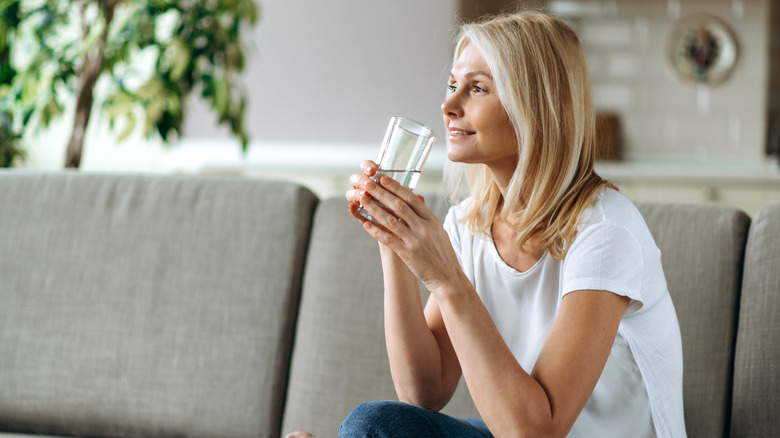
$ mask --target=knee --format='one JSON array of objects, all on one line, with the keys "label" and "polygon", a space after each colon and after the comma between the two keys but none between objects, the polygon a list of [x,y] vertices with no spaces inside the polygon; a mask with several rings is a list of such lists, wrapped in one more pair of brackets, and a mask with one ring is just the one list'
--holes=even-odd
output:
[{"label": "knee", "polygon": [[408,415],[415,407],[405,403],[394,401],[379,401],[373,402],[363,403],[352,410],[347,416],[341,425],[339,433],[339,437],[346,438],[386,437],[396,435],[399,424],[398,420]]}]

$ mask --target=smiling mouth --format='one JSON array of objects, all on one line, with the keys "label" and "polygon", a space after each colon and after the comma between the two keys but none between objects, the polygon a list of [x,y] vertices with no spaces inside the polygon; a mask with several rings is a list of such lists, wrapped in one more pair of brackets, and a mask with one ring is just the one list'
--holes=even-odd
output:
[{"label": "smiling mouth", "polygon": [[466,131],[460,130],[450,130],[450,137],[459,136],[463,136],[472,135],[475,133],[473,132]]}]

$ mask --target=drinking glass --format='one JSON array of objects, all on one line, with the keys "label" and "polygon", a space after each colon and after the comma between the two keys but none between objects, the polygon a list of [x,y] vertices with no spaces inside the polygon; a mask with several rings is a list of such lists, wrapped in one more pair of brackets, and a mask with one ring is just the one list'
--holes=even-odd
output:
[{"label": "drinking glass", "polygon": [[[372,179],[377,182],[382,175],[386,175],[396,180],[403,186],[414,189],[420,177],[421,171],[437,135],[428,127],[411,119],[403,117],[392,117],[389,124],[376,161],[379,167],[378,171]],[[360,206],[359,210],[360,214],[367,219],[376,222],[374,218]]]}]

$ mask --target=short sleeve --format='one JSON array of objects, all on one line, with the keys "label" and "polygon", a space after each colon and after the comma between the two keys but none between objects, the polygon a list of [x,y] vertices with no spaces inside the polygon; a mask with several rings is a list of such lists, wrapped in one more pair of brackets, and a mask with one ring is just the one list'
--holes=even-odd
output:
[{"label": "short sleeve", "polygon": [[638,239],[630,230],[615,224],[599,223],[584,230],[575,240],[567,253],[563,263],[562,282],[562,295],[579,290],[604,290],[631,298],[626,314],[632,313],[640,309],[643,305],[641,290],[644,268],[642,249]]}]

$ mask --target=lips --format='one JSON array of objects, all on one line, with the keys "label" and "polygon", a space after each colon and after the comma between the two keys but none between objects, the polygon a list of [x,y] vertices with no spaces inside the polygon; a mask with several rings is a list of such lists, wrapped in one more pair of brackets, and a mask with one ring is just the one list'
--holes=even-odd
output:
[{"label": "lips", "polygon": [[475,132],[462,129],[454,127],[450,127],[449,130],[449,134],[450,138],[466,136],[475,134]]}]

